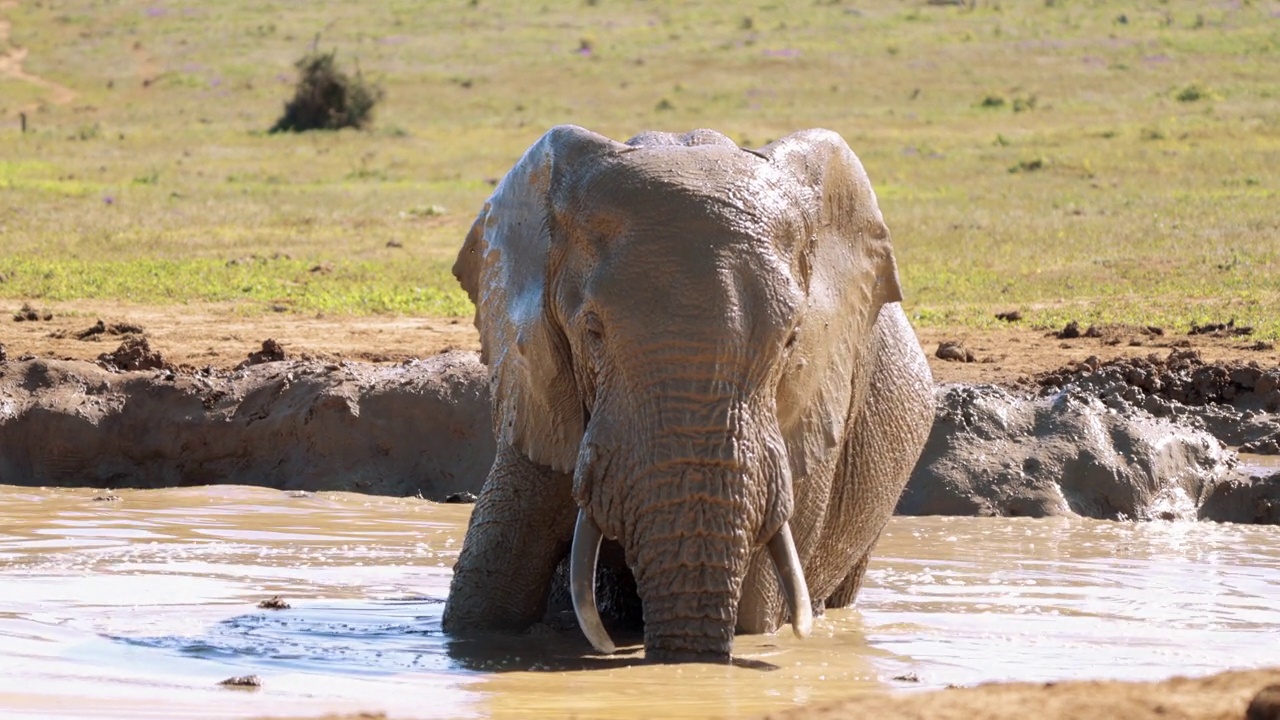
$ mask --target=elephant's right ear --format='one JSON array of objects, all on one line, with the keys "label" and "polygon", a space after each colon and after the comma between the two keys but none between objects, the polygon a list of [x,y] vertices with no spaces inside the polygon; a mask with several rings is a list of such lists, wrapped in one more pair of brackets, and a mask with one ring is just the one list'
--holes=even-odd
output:
[{"label": "elephant's right ear", "polygon": [[575,126],[559,126],[549,131],[531,147],[503,179],[473,225],[454,265],[454,273],[476,306],[476,325],[480,335],[483,359],[489,367],[495,440],[512,446],[537,463],[562,472],[573,472],[584,427],[582,402],[578,396],[567,339],[548,307],[551,266],[548,262],[554,242],[552,217],[557,188],[597,157],[626,146]]},{"label": "elephant's right ear", "polygon": [[902,301],[901,287],[889,232],[863,165],[840,135],[829,130],[813,129],[795,133],[762,148],[760,153],[774,163],[791,171],[798,182],[813,192],[808,207],[818,234],[817,252],[826,256],[823,264],[840,268],[842,278],[855,278],[849,297],[853,307],[866,308],[875,319],[882,304]]}]

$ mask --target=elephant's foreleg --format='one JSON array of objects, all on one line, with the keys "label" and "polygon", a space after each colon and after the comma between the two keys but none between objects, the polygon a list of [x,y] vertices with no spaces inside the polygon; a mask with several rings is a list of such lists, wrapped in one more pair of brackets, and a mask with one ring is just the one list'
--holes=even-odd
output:
[{"label": "elephant's foreleg", "polygon": [[539,620],[545,611],[548,591],[556,565],[568,551],[577,509],[571,497],[572,476],[539,466],[511,448],[501,448],[474,509],[454,573],[442,620],[444,631],[455,634],[477,631],[521,631]]}]

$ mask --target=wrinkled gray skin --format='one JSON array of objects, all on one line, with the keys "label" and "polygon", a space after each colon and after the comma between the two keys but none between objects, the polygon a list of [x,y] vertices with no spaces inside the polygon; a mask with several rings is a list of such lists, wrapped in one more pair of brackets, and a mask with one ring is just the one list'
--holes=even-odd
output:
[{"label": "wrinkled gray skin", "polygon": [[900,290],[888,232],[862,165],[839,136],[823,129],[800,132],[755,151],[742,150],[720,133],[702,130],[682,136],[646,132],[625,145],[577,127],[560,126],[541,138],[506,176],[474,223],[453,271],[475,303],[485,363],[490,367],[497,457],[470,521],[442,621],[450,634],[521,630],[542,619],[556,566],[575,548],[569,563],[578,620],[597,649],[612,648],[596,613],[591,579],[601,536],[620,545],[642,604],[646,658],[659,661],[726,661],[735,632],[771,633],[789,618],[802,635],[813,610],[850,604],[861,583],[869,552],[892,512],[933,421],[932,383],[925,359],[899,305]]}]

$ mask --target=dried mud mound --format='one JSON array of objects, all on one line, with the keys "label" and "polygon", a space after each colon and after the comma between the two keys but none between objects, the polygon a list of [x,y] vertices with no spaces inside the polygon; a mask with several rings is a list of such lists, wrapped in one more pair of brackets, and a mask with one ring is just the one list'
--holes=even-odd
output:
[{"label": "dried mud mound", "polygon": [[178,372],[153,361],[140,345],[108,365],[129,367],[161,365],[153,370],[118,372],[85,362],[37,360],[0,364],[0,484],[108,487],[166,487],[205,484],[246,484],[294,490],[346,490],[444,500],[451,493],[479,491],[494,454],[489,415],[487,372],[474,353],[451,353],[394,367],[302,361],[267,362],[227,372]]},{"label": "dried mud mound", "polygon": [[1016,388],[950,385],[939,387],[937,417],[923,454],[897,507],[899,514],[1030,516],[1075,515],[1106,519],[1191,519],[1280,524],[1280,476],[1244,467],[1228,444],[1255,448],[1280,431],[1280,369],[1266,370],[1250,365],[1205,365],[1194,352],[1175,351],[1166,358],[1126,359],[1103,363],[1093,358],[1073,367],[1047,374]]}]

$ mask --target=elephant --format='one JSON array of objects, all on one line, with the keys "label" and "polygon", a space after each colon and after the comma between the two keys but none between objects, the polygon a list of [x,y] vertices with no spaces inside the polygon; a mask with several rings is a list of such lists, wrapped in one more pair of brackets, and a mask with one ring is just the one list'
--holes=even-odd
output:
[{"label": "elephant", "polygon": [[851,604],[862,583],[869,556],[921,452],[934,416],[933,384],[927,363],[905,314],[891,238],[862,164],[837,132],[803,130],[753,151],[710,129],[680,135],[650,131],[621,143],[577,126],[555,126],[529,148],[492,192],[465,239],[452,271],[472,300],[490,382],[496,456],[471,517],[444,607],[442,629],[453,636],[525,630],[544,619],[564,564],[574,613],[591,646],[606,654],[615,649],[596,603],[597,584],[611,571],[638,595],[646,662],[730,662],[734,633],[772,633],[788,620],[799,637],[809,634],[815,613]]}]

